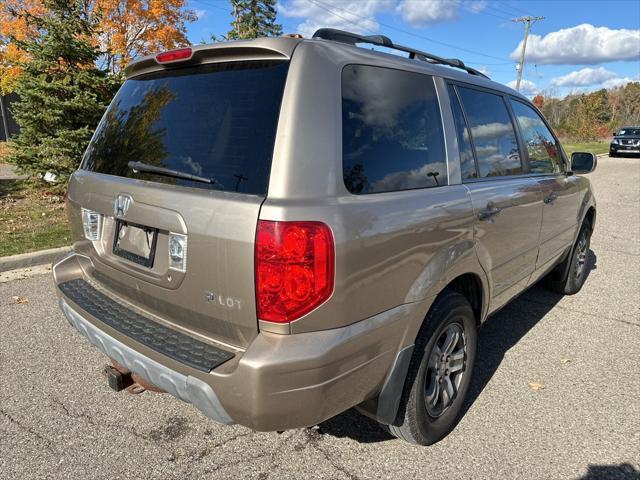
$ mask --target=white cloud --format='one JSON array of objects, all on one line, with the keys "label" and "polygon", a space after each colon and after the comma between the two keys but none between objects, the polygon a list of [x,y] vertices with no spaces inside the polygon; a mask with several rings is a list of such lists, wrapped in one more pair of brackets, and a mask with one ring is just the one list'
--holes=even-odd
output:
[{"label": "white cloud", "polygon": [[[637,61],[640,56],[640,30],[620,29],[616,30],[605,27],[596,27],[590,24],[584,24],[552,32],[544,36],[530,34],[527,46],[526,59],[529,63],[546,64],[595,64],[613,61]],[[511,58],[517,61],[519,58],[522,44],[522,40],[517,48],[511,53]]]},{"label": "white cloud", "polygon": [[586,86],[600,84],[615,78],[616,74],[602,67],[596,68],[591,68],[587,67],[580,70],[574,71],[562,76],[553,78],[550,83],[552,86],[565,87]]},{"label": "white cloud", "polygon": [[485,66],[478,66],[473,68],[479,71],[485,75],[490,77],[491,75],[491,73],[489,69]]},{"label": "white cloud", "polygon": [[405,21],[415,27],[423,27],[434,23],[453,20],[457,19],[461,7],[474,14],[480,12],[487,7],[487,0],[282,0],[277,5],[278,13],[291,18],[299,18],[304,20],[298,27],[298,32],[309,38],[318,28],[327,27],[347,30],[359,33],[371,33],[379,30],[379,25],[375,15],[387,11],[400,16]]},{"label": "white cloud", "polygon": [[481,12],[486,9],[488,5],[486,0],[467,0],[464,4],[465,8],[473,13],[477,13]]},{"label": "white cloud", "polygon": [[405,21],[415,27],[423,27],[429,24],[457,19],[460,4],[460,0],[424,0],[420,1],[410,0],[402,0],[397,6],[396,11]]},{"label": "white cloud", "polygon": [[361,33],[368,33],[379,30],[379,25],[375,17],[377,13],[391,9],[395,6],[395,0],[316,0],[312,1],[306,0],[289,0],[287,3],[278,3],[278,13],[288,17],[305,19],[298,27],[299,33],[306,37],[311,37],[318,28],[327,27],[341,29]]},{"label": "white cloud", "polygon": [[196,15],[197,20],[200,20],[206,17],[207,15],[207,11],[203,9],[197,9],[197,7],[194,11],[195,17]]},{"label": "white cloud", "polygon": [[602,88],[611,89],[616,87],[623,86],[631,82],[640,82],[640,78],[635,79],[627,77],[616,77],[618,78],[613,78],[606,81],[602,84]]},{"label": "white cloud", "polygon": [[[534,95],[539,93],[540,89],[535,83],[526,79],[522,79],[520,86],[520,92],[524,95]],[[516,80],[513,80],[505,84],[509,87],[515,89],[516,87]]]}]

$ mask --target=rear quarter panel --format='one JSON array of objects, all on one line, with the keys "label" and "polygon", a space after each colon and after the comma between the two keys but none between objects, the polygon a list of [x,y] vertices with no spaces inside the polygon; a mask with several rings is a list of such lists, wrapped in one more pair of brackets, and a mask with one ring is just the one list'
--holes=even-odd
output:
[{"label": "rear quarter panel", "polygon": [[[261,209],[260,218],[266,220],[311,220],[324,222],[332,228],[336,246],[336,267],[335,288],[330,299],[313,311],[288,326],[278,326],[261,322],[262,330],[298,333],[345,326],[400,305],[423,301],[434,295],[459,273],[474,272],[484,277],[473,247],[473,211],[467,190],[461,185],[355,196],[345,189],[342,171],[341,74],[343,65],[356,63],[373,64],[366,56],[359,58],[358,48],[348,52],[323,42],[302,43],[297,47],[292,60],[279,123],[268,195]],[[408,329],[406,343],[412,343],[419,324]],[[386,66],[382,59],[376,66]],[[389,68],[398,67],[390,61]]]}]

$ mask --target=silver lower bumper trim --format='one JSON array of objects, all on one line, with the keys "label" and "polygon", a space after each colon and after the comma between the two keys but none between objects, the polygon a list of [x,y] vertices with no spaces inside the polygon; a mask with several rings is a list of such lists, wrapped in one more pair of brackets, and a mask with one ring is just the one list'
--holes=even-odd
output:
[{"label": "silver lower bumper trim", "polygon": [[83,318],[80,314],[70,307],[64,299],[60,299],[60,306],[65,316],[71,325],[82,334],[95,346],[105,354],[130,370],[141,376],[146,380],[176,397],[184,401],[192,404],[207,416],[223,424],[230,425],[234,423],[220,403],[218,397],[210,386],[196,377],[179,373],[141,354],[108,335]]}]

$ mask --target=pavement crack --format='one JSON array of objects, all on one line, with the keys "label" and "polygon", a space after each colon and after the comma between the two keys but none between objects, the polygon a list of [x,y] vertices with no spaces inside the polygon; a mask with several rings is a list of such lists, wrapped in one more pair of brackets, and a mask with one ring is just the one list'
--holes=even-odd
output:
[{"label": "pavement crack", "polygon": [[129,427],[125,424],[115,424],[108,422],[97,421],[90,415],[84,412],[75,412],[68,408],[62,401],[55,397],[51,397],[51,399],[64,413],[67,417],[78,420],[83,420],[91,426],[111,429],[120,432],[125,431],[138,438],[145,441],[152,442],[158,439],[152,438],[152,436],[141,433],[134,429]]},{"label": "pavement crack", "polygon": [[55,454],[55,450],[53,447],[53,442],[40,434],[27,425],[25,425],[3,409],[0,409],[0,414],[9,420],[10,423],[18,427],[18,428],[34,437],[44,444],[45,447],[50,453]]},{"label": "pavement crack", "polygon": [[212,473],[217,472],[222,469],[225,468],[237,466],[245,464],[254,460],[258,460],[264,458],[270,454],[267,452],[263,452],[256,455],[247,458],[243,458],[239,460],[233,461],[223,461],[217,464],[212,468],[208,470],[208,473]]},{"label": "pavement crack", "polygon": [[328,452],[324,450],[321,446],[324,437],[316,430],[312,428],[309,428],[304,430],[307,439],[303,446],[309,446],[322,455],[325,460],[336,470],[340,472],[350,480],[360,480],[360,477],[346,469],[344,466],[332,459]]},{"label": "pavement crack", "polygon": [[210,445],[207,445],[205,448],[198,451],[192,451],[183,455],[176,455],[174,452],[174,458],[188,457],[193,460],[199,462],[203,461],[207,457],[211,454],[218,448],[222,447],[238,439],[246,437],[253,435],[254,432],[251,431],[239,433],[228,438]]}]

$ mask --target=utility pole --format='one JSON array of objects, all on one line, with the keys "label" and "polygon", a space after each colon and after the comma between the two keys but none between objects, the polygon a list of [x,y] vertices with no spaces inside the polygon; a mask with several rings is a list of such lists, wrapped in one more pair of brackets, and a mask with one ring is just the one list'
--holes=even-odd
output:
[{"label": "utility pole", "polygon": [[519,63],[517,66],[517,75],[516,90],[519,91],[522,76],[523,68],[524,70],[525,52],[530,28],[532,24],[539,20],[543,20],[546,18],[542,16],[527,16],[523,17],[512,19],[513,22],[521,23],[525,23],[525,31],[522,49]]}]

